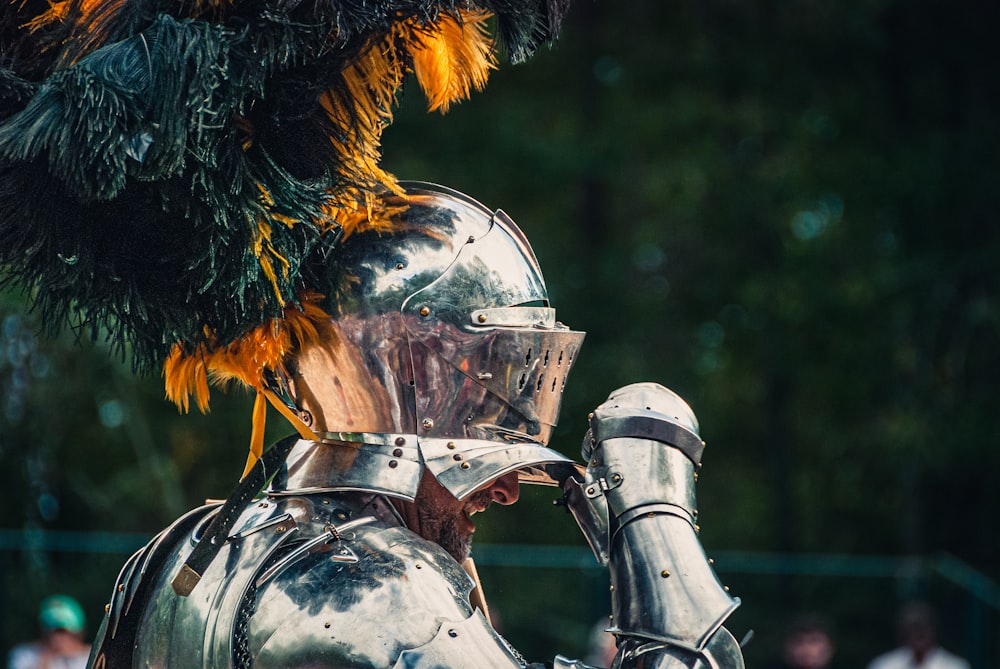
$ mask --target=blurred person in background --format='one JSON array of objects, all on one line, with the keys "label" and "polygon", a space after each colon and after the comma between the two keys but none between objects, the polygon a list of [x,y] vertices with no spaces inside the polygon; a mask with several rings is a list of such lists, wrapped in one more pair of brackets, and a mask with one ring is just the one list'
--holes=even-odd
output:
[{"label": "blurred person in background", "polygon": [[829,669],[836,653],[836,646],[830,623],[822,616],[810,613],[797,616],[788,626],[782,643],[782,657],[777,666],[783,669]]},{"label": "blurred person in background", "polygon": [[19,644],[12,649],[8,658],[8,669],[83,669],[86,665],[90,651],[90,645],[84,641],[85,617],[82,609],[76,600],[66,595],[52,595],[41,602],[39,613],[39,623],[41,635],[40,640]]},{"label": "blurred person in background", "polygon": [[878,656],[868,665],[868,669],[969,669],[969,663],[964,659],[940,647],[937,634],[937,620],[934,610],[925,602],[912,602],[903,606],[898,617],[898,631],[900,647]]}]

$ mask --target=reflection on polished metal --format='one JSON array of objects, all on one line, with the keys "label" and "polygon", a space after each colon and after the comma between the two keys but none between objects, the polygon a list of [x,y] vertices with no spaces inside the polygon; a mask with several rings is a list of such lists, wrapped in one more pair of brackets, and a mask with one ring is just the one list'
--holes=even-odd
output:
[{"label": "reflection on polished metal", "polygon": [[[329,443],[365,445],[363,449],[318,457],[337,460],[338,468],[303,467],[297,477],[289,477],[289,489],[344,488],[375,475],[382,491],[411,499],[419,479],[405,461],[425,466],[459,499],[508,471],[535,468],[525,480],[537,481],[548,463],[569,463],[569,459],[545,446],[557,419],[566,379],[579,351],[584,334],[570,330],[556,320],[536,258],[522,232],[502,210],[493,211],[462,194],[430,184],[404,183],[406,197],[389,205],[406,205],[395,218],[395,232],[356,233],[345,240],[334,262],[326,307],[333,316],[334,338],[304,348],[272,376],[271,388],[295,410],[309,412],[312,430]],[[388,471],[382,465],[383,449],[398,436],[414,449]],[[361,455],[369,445],[380,451],[378,455]]]},{"label": "reflection on polished metal", "polygon": [[[218,507],[197,509],[131,559],[115,587],[116,596],[95,645],[95,656],[108,666],[154,666],[163,669],[250,669],[303,669],[317,667],[405,667],[458,666],[475,657],[475,666],[491,669],[520,669],[522,664],[508,645],[468,603],[472,582],[464,570],[439,547],[407,531],[393,508],[379,495],[351,493],[268,499],[245,510],[221,552],[189,597],[176,597],[168,581],[184,560]],[[110,626],[130,613],[128,640],[120,628],[116,644]],[[134,610],[128,611],[134,593],[142,594]],[[155,564],[148,564],[148,555],[160,555]]]},{"label": "reflection on polished metal", "polygon": [[698,435],[698,424],[689,407],[677,395],[655,383],[632,384],[616,391],[591,415],[591,429],[584,441],[583,455],[589,462],[584,483],[570,482],[566,487],[567,503],[599,559],[610,566],[613,626],[609,630],[618,638],[621,667],[743,669],[743,658],[738,644],[722,625],[739,604],[718,581],[696,535],[694,477],[704,444]]}]

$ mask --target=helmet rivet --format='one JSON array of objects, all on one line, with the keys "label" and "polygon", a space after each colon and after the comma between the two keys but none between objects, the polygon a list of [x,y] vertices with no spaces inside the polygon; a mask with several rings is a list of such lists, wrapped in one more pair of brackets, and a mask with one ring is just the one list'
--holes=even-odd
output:
[{"label": "helmet rivet", "polygon": [[405,268],[405,264],[401,262],[398,262],[396,265],[396,269],[399,270],[401,270]]},{"label": "helmet rivet", "polygon": [[424,418],[422,422],[423,429],[428,430],[432,429],[434,426],[434,421],[428,418]]},{"label": "helmet rivet", "polygon": [[403,453],[402,449],[397,448],[393,450],[392,455],[395,457],[402,457]]},{"label": "helmet rivet", "polygon": [[397,437],[395,440],[395,445],[397,446],[401,446],[405,445],[406,441],[404,437]]},{"label": "helmet rivet", "polygon": [[460,465],[462,469],[468,469],[470,468],[470,464],[468,462],[464,462]]},{"label": "helmet rivet", "polygon": [[485,323],[487,320],[487,316],[484,314],[479,314],[477,319],[479,323]]},{"label": "helmet rivet", "polygon": [[666,578],[670,576],[670,574],[669,570],[665,569],[661,571],[661,577]]},{"label": "helmet rivet", "polygon": [[391,468],[395,468],[398,466],[398,462],[395,460],[391,460],[390,462],[389,460],[388,466]]},{"label": "helmet rivet", "polygon": [[449,629],[448,631],[448,635],[453,638],[458,637],[458,632],[454,629]]},{"label": "helmet rivet", "polygon": [[424,317],[428,316],[430,314],[430,310],[428,306],[424,306],[419,309],[419,314]]},{"label": "helmet rivet", "polygon": [[451,441],[447,443],[447,448],[450,449],[454,449],[457,447],[456,446],[455,442]]},{"label": "helmet rivet", "polygon": [[453,455],[453,459],[456,461],[461,461],[462,459],[462,455],[458,453],[457,453]]}]

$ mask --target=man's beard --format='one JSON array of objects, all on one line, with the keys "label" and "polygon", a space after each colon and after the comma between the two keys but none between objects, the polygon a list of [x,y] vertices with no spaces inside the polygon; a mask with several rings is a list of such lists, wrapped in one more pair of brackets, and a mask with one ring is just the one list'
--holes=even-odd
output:
[{"label": "man's beard", "polygon": [[470,556],[472,538],[471,534],[464,530],[459,528],[459,520],[465,518],[464,509],[473,506],[477,508],[488,506],[492,501],[492,497],[489,491],[480,491],[467,498],[461,510],[447,515],[442,514],[439,509],[425,505],[417,507],[420,520],[421,536],[436,543],[460,563]]}]

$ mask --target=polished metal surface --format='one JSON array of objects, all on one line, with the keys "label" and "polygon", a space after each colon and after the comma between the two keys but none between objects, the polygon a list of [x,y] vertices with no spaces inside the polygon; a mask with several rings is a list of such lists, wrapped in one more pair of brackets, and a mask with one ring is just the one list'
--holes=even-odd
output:
[{"label": "polished metal surface", "polygon": [[581,661],[568,658],[561,655],[556,655],[552,664],[552,669],[597,669],[590,665],[586,664]]},{"label": "polished metal surface", "polygon": [[623,643],[615,669],[713,669],[744,669],[745,665],[741,649],[734,637],[724,628],[720,628],[700,652],[690,652],[672,644],[646,641],[638,638],[632,638]]},{"label": "polished metal surface", "polygon": [[685,520],[669,514],[657,514],[643,517],[623,527],[614,538],[610,571],[614,594],[612,598],[613,631],[664,641],[695,651],[700,650],[740,603],[730,596],[713,572],[691,525]]},{"label": "polished metal surface", "polygon": [[297,495],[307,493],[346,491],[368,491],[413,500],[419,484],[422,468],[415,438],[389,434],[382,443],[355,443],[352,438],[365,438],[352,434],[326,434],[332,441],[326,442],[298,441],[289,454],[283,467],[272,480],[269,491],[271,495]]},{"label": "polished metal surface", "polygon": [[392,669],[439,669],[443,667],[450,669],[522,669],[522,665],[518,658],[507,646],[485,619],[478,609],[473,615],[462,621],[445,623],[429,642],[419,647],[402,652]]},{"label": "polished metal surface", "polygon": [[[383,496],[353,492],[263,498],[241,515],[223,548],[189,596],[176,597],[169,584],[218,508],[203,509],[184,532],[167,532],[156,544],[168,557],[140,578],[136,567],[148,551],[141,551],[127,566],[103,629],[111,619],[135,631],[135,641],[120,653],[103,657],[107,666],[156,667],[160,669],[203,669],[252,667],[256,669],[379,668],[486,667],[492,669],[521,668],[519,657],[468,602],[473,583],[467,573],[444,550],[408,531]],[[143,581],[143,596],[126,616],[122,609],[137,580]]]},{"label": "polished metal surface", "polygon": [[612,631],[619,639],[618,665],[626,669],[633,667],[741,669],[742,655],[723,625],[740,601],[730,596],[713,571],[696,534],[695,470],[703,448],[694,414],[676,394],[655,383],[632,384],[616,391],[591,415],[591,429],[584,441],[583,454],[588,461],[584,483],[570,482],[565,486],[567,504],[599,559],[609,564],[612,587]]},{"label": "polished metal surface", "polygon": [[[289,403],[323,441],[375,445],[378,455],[339,458],[339,466],[329,470],[308,466],[289,479],[287,489],[338,489],[364,483],[370,474],[374,488],[408,498],[414,493],[412,469],[403,465],[387,470],[389,461],[425,464],[446,488],[460,498],[508,471],[570,460],[545,446],[557,420],[564,387],[584,336],[557,322],[536,258],[522,232],[504,212],[490,209],[460,193],[428,184],[406,183],[405,204],[392,232],[357,233],[345,239],[336,256],[325,306],[332,315],[332,336],[303,348],[273,375],[272,389]],[[392,456],[397,438],[420,453]],[[537,466],[528,481],[539,480]]]}]

